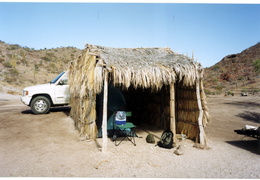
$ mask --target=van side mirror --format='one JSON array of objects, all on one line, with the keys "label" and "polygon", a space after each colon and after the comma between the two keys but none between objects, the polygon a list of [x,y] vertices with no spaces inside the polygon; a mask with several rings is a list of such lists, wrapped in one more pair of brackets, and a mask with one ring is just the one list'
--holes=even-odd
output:
[{"label": "van side mirror", "polygon": [[59,83],[59,85],[64,85],[64,80],[60,80]]}]

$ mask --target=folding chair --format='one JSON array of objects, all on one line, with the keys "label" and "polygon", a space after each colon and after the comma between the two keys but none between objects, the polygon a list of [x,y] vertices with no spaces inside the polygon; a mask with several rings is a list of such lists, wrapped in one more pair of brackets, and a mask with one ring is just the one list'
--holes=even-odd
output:
[{"label": "folding chair", "polygon": [[[117,146],[123,141],[126,139],[127,139],[136,146],[135,139],[134,140],[136,126],[132,123],[130,122],[126,122],[127,118],[127,113],[124,111],[117,111],[115,114],[114,130],[113,141],[115,141],[115,145]],[[117,143],[117,140],[119,134],[122,137],[120,141]]]}]

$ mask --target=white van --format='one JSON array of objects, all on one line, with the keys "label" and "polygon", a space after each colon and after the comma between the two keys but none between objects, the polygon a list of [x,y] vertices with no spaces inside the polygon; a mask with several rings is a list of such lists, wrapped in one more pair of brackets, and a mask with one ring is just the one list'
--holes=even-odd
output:
[{"label": "white van", "polygon": [[68,73],[65,71],[60,74],[50,82],[46,84],[37,85],[24,88],[22,92],[21,100],[25,105],[30,106],[33,113],[36,114],[45,114],[49,112],[50,107],[68,105],[70,100],[70,97],[68,83]]}]

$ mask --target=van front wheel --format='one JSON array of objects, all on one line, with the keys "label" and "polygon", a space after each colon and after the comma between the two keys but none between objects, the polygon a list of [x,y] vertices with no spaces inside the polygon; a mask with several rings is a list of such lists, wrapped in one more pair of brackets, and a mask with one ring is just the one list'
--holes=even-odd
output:
[{"label": "van front wheel", "polygon": [[38,96],[34,98],[31,103],[31,109],[34,114],[45,114],[49,112],[50,106],[50,100],[46,97],[42,96]]}]

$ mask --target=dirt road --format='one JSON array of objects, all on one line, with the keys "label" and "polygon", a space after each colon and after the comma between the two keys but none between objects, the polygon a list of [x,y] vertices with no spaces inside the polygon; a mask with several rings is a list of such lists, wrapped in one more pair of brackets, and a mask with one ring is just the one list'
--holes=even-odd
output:
[{"label": "dirt road", "polygon": [[[107,153],[102,153],[99,149],[99,144],[102,144],[102,140],[92,141],[78,141],[79,134],[74,127],[73,120],[68,117],[69,112],[69,108],[60,108],[52,109],[50,113],[45,115],[35,115],[31,114],[30,108],[21,103],[18,96],[14,96],[6,94],[0,94],[0,177],[119,177],[146,177],[151,178],[155,177],[182,178],[260,178],[260,145],[259,140],[239,135],[233,132],[236,129],[240,129],[246,124],[260,126],[260,97],[253,96],[243,97],[210,97],[207,99],[212,117],[212,121],[207,127],[206,131],[209,150],[198,149],[193,147],[194,142],[187,140],[177,143],[185,145],[185,150],[184,155],[179,156],[173,153],[176,148],[168,150],[157,147],[153,144],[146,143],[145,139],[148,130],[140,127],[137,131],[138,136],[144,138],[136,138],[137,146],[133,146],[130,142],[124,142],[116,147],[113,142],[109,140]],[[153,133],[160,136],[162,131],[154,129]]]}]

